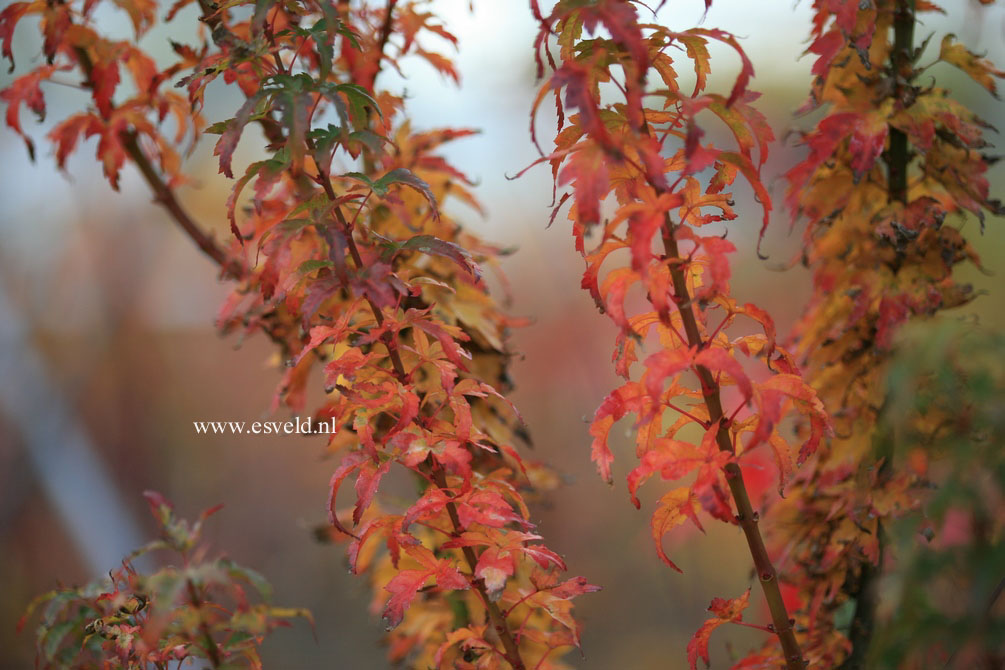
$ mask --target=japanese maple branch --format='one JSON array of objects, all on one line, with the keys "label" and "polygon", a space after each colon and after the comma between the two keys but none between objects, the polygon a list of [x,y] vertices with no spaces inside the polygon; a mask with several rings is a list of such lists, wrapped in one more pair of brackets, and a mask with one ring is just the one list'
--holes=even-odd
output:
[{"label": "japanese maple branch", "polygon": [[[485,606],[491,620],[493,627],[505,650],[504,657],[514,670],[525,670],[525,665],[520,654],[519,647],[507,624],[506,617],[495,602],[490,599],[483,581],[474,577],[477,568],[478,558],[472,547],[465,546],[461,549],[472,575],[472,584]],[[385,51],[393,26],[393,12],[398,0],[388,0],[380,36],[377,47],[377,59],[371,87],[379,74]],[[352,226],[346,220],[340,208],[336,206],[334,211],[337,219],[344,228],[350,255],[358,268],[364,267],[362,260],[352,235]],[[388,332],[385,341],[395,373],[401,383],[405,383],[407,376],[396,343]],[[461,536],[463,529],[455,503],[448,502],[446,508],[455,536]],[[434,465],[432,469],[433,481],[438,488],[445,490],[449,488],[444,470]],[[322,173],[322,184],[328,198],[333,201],[337,200],[328,175]],[[367,301],[379,326],[383,323],[382,310],[367,296]]]},{"label": "japanese maple branch", "polygon": [[[506,619],[496,603],[490,599],[482,580],[473,577],[477,568],[478,558],[472,547],[462,547],[462,552],[471,572],[472,577],[471,582],[484,604],[492,622],[493,627],[505,650],[505,658],[514,670],[526,670],[515,639],[507,624]],[[350,256],[358,269],[364,268],[363,260],[353,237],[353,232],[340,207],[334,206],[334,213],[337,221],[344,229]],[[385,333],[382,340],[388,350],[393,370],[400,383],[407,384],[408,378],[394,337],[389,333]],[[456,536],[460,536],[464,531],[456,506],[453,502],[447,502],[446,509]],[[331,184],[330,175],[318,165],[321,185],[330,201],[337,202],[338,198]],[[442,490],[450,490],[444,471],[435,465],[431,469],[433,483]],[[382,310],[368,295],[366,300],[379,326],[384,322]],[[308,146],[314,151],[313,143]]]},{"label": "japanese maple branch", "polygon": [[[772,617],[773,629],[781,642],[788,670],[802,670],[806,666],[781,594],[776,572],[758,528],[758,517],[752,506],[744,481],[742,471],[737,463],[729,462],[723,469],[737,509],[737,521],[743,530]],[[669,262],[675,300],[678,306],[689,346],[699,351],[707,344],[702,338],[687,285],[685,273],[674,232],[674,224],[667,213],[662,231],[665,254]],[[718,425],[716,440],[719,450],[731,453],[734,451],[722,406],[720,388],[710,371],[699,364],[696,368],[711,425]]]},{"label": "japanese maple branch", "polygon": [[[782,645],[788,670],[803,670],[806,666],[779,588],[776,572],[758,528],[758,516],[753,509],[740,467],[736,462],[729,462],[723,469],[737,509],[737,521],[744,533],[772,618],[772,626]],[[667,212],[661,230],[665,257],[668,261],[675,301],[682,320],[688,345],[698,352],[708,344],[702,337],[688,287],[684,268],[689,260],[682,257],[674,233],[674,223]],[[730,420],[723,411],[719,384],[707,368],[698,364],[696,368],[709,418],[706,426],[718,425],[716,442],[720,451],[736,453],[729,433]],[[672,188],[649,182],[658,192],[672,192]],[[644,120],[639,130],[646,135],[650,134],[649,125]]]},{"label": "japanese maple branch", "polygon": [[[514,670],[526,670],[516,642],[498,605],[490,599],[482,580],[473,577],[479,560],[472,547],[463,547],[462,552],[472,574],[472,586],[478,593],[485,606],[497,635],[505,648],[504,657]],[[336,205],[334,209],[335,218],[344,231],[349,254],[358,269],[366,267],[353,236],[353,227],[346,219],[340,207]],[[392,333],[384,333],[382,340],[387,349],[394,373],[401,384],[407,384],[408,376]],[[213,31],[214,40],[224,40],[222,22],[210,0],[198,0],[203,14],[203,20]],[[378,45],[379,54],[374,79],[376,78],[393,25],[392,12],[398,0],[389,0]],[[285,141],[281,128],[275,121],[266,116],[261,122],[267,140],[274,145]],[[318,181],[330,202],[338,202],[338,197],[331,183],[330,173],[317,163]],[[453,528],[453,534],[459,536],[463,531],[456,505],[451,502],[445,506]],[[431,472],[433,481],[439,489],[449,489],[445,474],[441,469],[434,467]],[[385,320],[381,308],[368,296],[364,296],[378,325],[382,326]],[[308,139],[307,144],[312,153],[316,153],[316,145]]]}]

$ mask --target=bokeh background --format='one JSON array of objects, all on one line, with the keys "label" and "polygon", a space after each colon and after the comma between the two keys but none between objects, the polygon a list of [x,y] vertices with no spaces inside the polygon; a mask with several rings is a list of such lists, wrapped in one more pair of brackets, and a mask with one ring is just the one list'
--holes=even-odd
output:
[{"label": "bokeh background", "polygon": [[[229,287],[217,281],[215,269],[154,205],[138,173],[127,168],[120,193],[112,192],[96,167],[93,142],[83,144],[64,176],[44,149],[31,165],[19,137],[0,131],[0,554],[0,669],[33,667],[32,634],[15,635],[15,623],[31,597],[60,583],[78,583],[102,574],[153,532],[140,492],[159,489],[189,516],[220,502],[226,506],[210,524],[206,538],[233,558],[264,573],[274,586],[276,603],[309,607],[317,620],[317,640],[303,623],[275,634],[265,646],[267,668],[385,668],[381,621],[367,611],[371,591],[365,580],[348,576],[343,547],[315,543],[310,529],[324,522],[328,479],[336,463],[325,459],[323,438],[196,435],[192,421],[286,419],[267,412],[279,376],[269,343],[261,336],[242,342],[217,336],[212,321]],[[684,647],[713,596],[738,596],[750,583],[749,558],[740,530],[710,523],[705,537],[683,528],[665,540],[683,575],[664,567],[653,553],[647,517],[661,484],[651,483],[640,512],[631,507],[623,481],[633,459],[626,435],[616,453],[614,488],[601,483],[589,461],[586,420],[616,381],[609,363],[614,331],[578,286],[582,266],[562,217],[547,230],[552,181],[546,167],[507,180],[537,157],[528,137],[528,113],[535,91],[532,49],[535,25],[524,1],[437,0],[433,8],[460,38],[461,91],[419,62],[406,63],[405,76],[383,73],[379,85],[407,90],[415,127],[478,127],[483,133],[448,148],[448,156],[476,179],[488,216],[457,210],[475,232],[519,252],[505,260],[514,314],[530,317],[534,324],[513,334],[515,398],[535,438],[536,456],[556,466],[569,482],[533,512],[550,544],[568,559],[570,570],[605,588],[576,602],[585,629],[583,655],[568,658],[580,668],[684,668]],[[758,73],[754,85],[778,137],[814,121],[791,118],[809,87],[811,58],[800,58],[810,23],[810,2],[718,0],[703,22],[739,35]],[[785,333],[809,293],[809,275],[801,268],[786,269],[801,237],[781,207],[780,175],[802,155],[791,143],[777,143],[764,172],[777,201],[763,262],[753,253],[760,213],[744,187],[739,187],[740,219],[733,223],[735,294],[769,309]],[[976,0],[944,0],[949,17],[930,19],[924,29],[955,32],[971,47],[1004,64],[1005,7],[981,8]],[[218,238],[227,235],[223,206],[231,184],[217,174],[207,142],[187,164],[196,184],[182,190],[183,201]],[[963,271],[981,289],[997,287],[1005,273],[1003,220],[990,219],[982,236],[975,221],[958,221],[983,255],[988,272]],[[1003,127],[1005,107],[946,65],[929,71],[992,124]],[[952,315],[1000,329],[1005,326],[1000,289]],[[36,138],[83,101],[79,90],[50,87],[48,120],[29,129]],[[670,0],[658,18],[681,30],[703,21],[703,0]],[[197,23],[191,7],[167,30],[157,29],[143,39],[145,48],[166,56],[168,35],[192,38]],[[741,650],[760,636],[736,626],[713,639],[713,667],[726,667],[732,645]],[[21,69],[41,58],[37,35],[26,21],[13,41]],[[719,48],[713,52],[714,86],[727,91],[739,65],[735,55]],[[208,94],[210,121],[230,116],[238,97],[221,87]],[[108,4],[100,22],[112,34],[129,35],[128,18]],[[255,160],[256,141],[244,139],[236,163]],[[998,165],[990,174],[1001,195],[1005,172]],[[545,115],[538,121],[541,135],[549,138],[553,121]],[[3,73],[0,88],[15,75]]]}]

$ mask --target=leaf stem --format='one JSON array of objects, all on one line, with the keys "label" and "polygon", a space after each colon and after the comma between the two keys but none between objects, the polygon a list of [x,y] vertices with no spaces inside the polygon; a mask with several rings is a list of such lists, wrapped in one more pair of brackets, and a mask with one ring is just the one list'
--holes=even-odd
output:
[{"label": "leaf stem", "polygon": [[679,407],[673,403],[665,400],[664,404],[669,408],[690,419],[696,423],[703,426],[707,429],[710,425],[709,422],[702,419]]}]

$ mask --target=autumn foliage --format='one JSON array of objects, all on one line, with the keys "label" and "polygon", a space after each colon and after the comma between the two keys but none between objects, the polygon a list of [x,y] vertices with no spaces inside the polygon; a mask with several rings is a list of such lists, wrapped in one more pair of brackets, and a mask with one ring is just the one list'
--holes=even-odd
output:
[{"label": "autumn foliage", "polygon": [[[881,426],[890,392],[885,383],[897,331],[905,324],[969,302],[974,297],[971,287],[953,279],[954,265],[980,262],[968,241],[946,218],[963,213],[975,215],[983,228],[986,213],[1005,214],[1001,202],[989,198],[985,132],[990,126],[939,86],[920,83],[922,50],[915,47],[914,31],[925,12],[943,11],[933,4],[898,1],[858,9],[847,3],[817,2],[810,48],[815,78],[805,109],[825,108],[825,116],[801,138],[810,151],[804,161],[787,171],[787,204],[805,223],[803,259],[814,272],[814,295],[795,331],[805,370],[835,419],[835,436],[798,474],[788,498],[767,511],[806,530],[776,534],[774,545],[792,561],[785,579],[799,591],[808,632],[805,648],[810,658],[825,667],[864,662],[873,630],[888,524],[924,503],[931,483],[926,467],[894,467],[894,438]],[[960,69],[993,94],[1000,71],[956,41],[953,35],[943,36],[936,59]],[[837,630],[838,611],[853,607],[848,631]],[[917,464],[924,461],[922,446],[911,445]]]},{"label": "autumn foliage", "polygon": [[[599,405],[583,439],[602,479],[613,482],[612,427],[629,417],[638,460],[627,465],[628,498],[640,508],[639,487],[655,478],[667,483],[649,517],[656,557],[677,571],[665,534],[682,524],[736,526],[746,540],[755,587],[711,601],[709,617],[681,653],[691,668],[708,662],[716,628],[734,622],[764,631],[763,645],[735,661],[739,668],[864,668],[868,658],[923,668],[924,657],[876,637],[879,579],[891,566],[892,528],[930,504],[933,480],[962,481],[966,468],[929,468],[925,448],[903,440],[933,421],[953,383],[932,384],[932,402],[897,414],[892,372],[902,326],[970,301],[974,293],[952,277],[955,265],[980,261],[949,215],[1002,215],[1002,205],[988,195],[986,123],[941,87],[919,83],[918,13],[941,10],[921,0],[815,0],[809,47],[814,80],[803,112],[818,111],[819,121],[801,132],[805,157],[786,171],[785,207],[804,231],[800,260],[813,272],[814,294],[790,338],[779,334],[766,309],[730,296],[736,225],[754,225],[762,238],[773,208],[763,169],[776,136],[759,107],[752,63],[736,36],[711,27],[672,30],[641,2],[561,0],[548,9],[530,1],[539,29],[534,48],[541,87],[531,108],[531,137],[555,183],[552,222],[567,219],[586,266],[580,284],[617,329],[611,362],[622,381]],[[466,231],[442,206],[453,199],[479,209],[471,180],[438,152],[473,130],[412,128],[402,96],[380,88],[380,73],[422,62],[458,82],[453,62],[423,46],[427,37],[458,41],[424,2],[180,0],[167,9],[147,0],[116,0],[132,21],[134,39],[110,40],[94,21],[96,2],[33,1],[10,4],[0,14],[2,54],[12,61],[13,31],[30,16],[38,25],[45,59],[2,90],[7,124],[37,153],[21,119],[27,110],[44,117],[46,82],[76,76],[91,98],[86,108],[58,122],[48,134],[59,167],[90,138],[96,138],[96,157],[113,189],[127,163],[138,169],[156,198],[234,287],[217,320],[222,332],[269,337],[286,368],[272,405],[339,425],[326,448],[337,460],[327,494],[328,540],[345,543],[350,568],[373,585],[373,610],[386,621],[389,660],[416,668],[569,668],[563,656],[581,643],[573,600],[600,588],[572,574],[531,523],[527,497],[557,486],[556,472],[526,456],[527,431],[509,399],[507,332],[517,324],[488,292],[483,270],[497,270],[501,250]],[[226,561],[204,564],[195,527],[176,520],[169,503],[154,494],[147,499],[165,532],[159,546],[178,551],[184,567],[143,576],[128,558],[106,584],[48,594],[37,641],[43,667],[157,667],[191,655],[218,667],[258,667],[257,646],[265,634],[298,611],[248,604],[244,585],[262,590],[257,576]],[[232,192],[224,212],[233,236],[223,244],[204,232],[181,201],[184,155],[208,136]],[[173,62],[162,66],[138,46],[140,36],[195,3],[204,28],[185,43],[172,42]],[[937,53],[993,94],[1001,71],[948,34]],[[1001,553],[1001,468],[980,503],[960,508],[985,524],[972,535]],[[728,46],[740,68],[721,92],[710,87],[710,43]],[[997,622],[989,613],[968,640],[966,658],[989,663]],[[230,118],[204,119],[205,100],[221,83],[241,93]],[[395,468],[417,482],[411,500],[381,498],[381,482]],[[978,394],[957,391],[986,435],[1001,428]],[[745,483],[751,469],[770,462],[774,494],[755,500]],[[538,137],[537,117],[546,104],[558,112],[553,142]],[[239,166],[235,150],[261,136],[260,160]],[[736,187],[751,190],[761,210],[753,217],[733,199]],[[728,147],[707,140],[711,123],[729,131]],[[967,366],[954,362],[955,378],[969,390]],[[953,504],[942,501],[931,518],[943,520]],[[217,608],[204,605],[216,592],[230,600]],[[952,635],[934,653],[952,658]],[[763,601],[771,620],[755,621]]]},{"label": "autumn foliage", "polygon": [[[591,424],[592,456],[602,477],[610,482],[612,456],[607,441],[613,423],[634,414],[638,464],[628,476],[629,493],[637,507],[636,489],[657,473],[665,480],[695,479],[664,494],[652,516],[652,532],[658,556],[675,570],[663,547],[663,534],[688,520],[702,529],[701,515],[742,526],[770,609],[774,628],[790,667],[802,667],[801,656],[743,478],[742,459],[760,447],[774,450],[782,488],[794,465],[814,453],[830,422],[814,390],[803,380],[792,357],[776,341],[772,317],[753,304],[739,304],[729,296],[731,241],[702,231],[709,224],[737,219],[728,188],[740,174],[753,184],[766,217],[772,203],[758,176],[773,136],[763,116],[751,106],[758,96],[747,90],[753,67],[731,34],[700,28],[678,33],[656,24],[640,24],[632,4],[602,3],[585,7],[561,1],[550,16],[543,18],[539,46],[555,67],[537,102],[553,94],[560,111],[555,150],[543,159],[550,163],[558,185],[572,186],[555,210],[569,199],[576,247],[588,264],[581,284],[620,329],[613,357],[617,372],[627,380],[600,405]],[[742,70],[728,96],[706,92],[709,40],[725,41],[742,56]],[[692,668],[700,656],[708,662],[708,637],[717,624],[740,618],[750,593],[732,601],[713,601],[714,620],[702,627],[687,649]],[[735,151],[723,151],[705,143],[695,116],[708,109],[731,129],[738,143]],[[682,92],[669,50],[683,50],[695,69],[695,90]],[[804,417],[809,428],[801,446],[793,446],[779,429],[790,412]],[[739,320],[752,320],[762,332],[731,338],[731,328]],[[641,373],[634,373],[638,349],[651,341],[659,348],[643,360]],[[604,100],[600,83],[619,82],[614,100]],[[612,194],[617,207],[609,217],[601,217],[602,201]],[[608,258],[624,249],[629,263],[620,267]],[[561,46],[557,64],[549,55],[551,38]],[[598,227],[599,237],[588,252],[584,238]],[[607,29],[611,38],[589,37],[600,25]],[[636,294],[645,299],[638,312],[630,307]]]}]

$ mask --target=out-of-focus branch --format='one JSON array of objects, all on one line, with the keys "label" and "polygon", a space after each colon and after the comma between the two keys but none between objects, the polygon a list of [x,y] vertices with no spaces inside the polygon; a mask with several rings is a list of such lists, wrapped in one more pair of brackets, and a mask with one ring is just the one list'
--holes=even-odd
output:
[{"label": "out-of-focus branch", "polygon": [[[201,229],[183,207],[172,189],[158,173],[149,159],[140,148],[137,136],[133,130],[121,131],[120,139],[126,152],[134,162],[153,192],[155,199],[171,216],[187,236],[195,242],[199,249],[220,266],[224,273],[236,278],[241,276],[243,269],[237,260],[229,257],[213,238]],[[77,58],[87,80],[86,85],[93,88],[93,63],[85,48],[76,47]]]},{"label": "out-of-focus branch", "polygon": [[123,145],[127,153],[136,165],[153,192],[155,201],[163,207],[189,238],[193,240],[202,252],[219,265],[225,274],[237,278],[243,275],[243,268],[237,260],[231,257],[218,245],[214,239],[200,228],[182,206],[171,188],[160,176],[140,147],[135,132],[127,131],[122,134]]},{"label": "out-of-focus branch", "polygon": [[377,45],[377,51],[375,68],[372,80],[369,87],[373,88],[377,77],[381,69],[381,63],[385,56],[384,53],[393,28],[393,13],[398,0],[388,0],[385,12],[385,15]]}]

